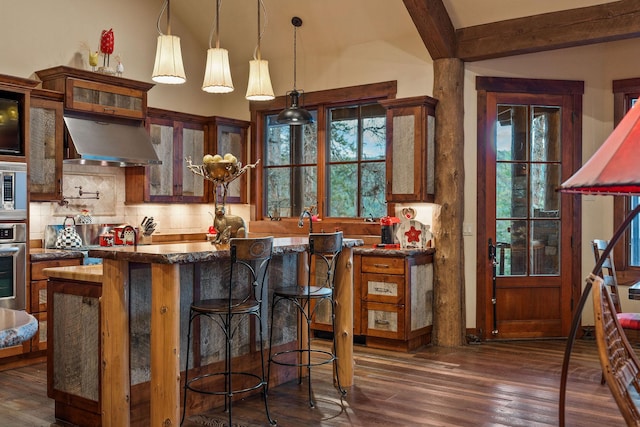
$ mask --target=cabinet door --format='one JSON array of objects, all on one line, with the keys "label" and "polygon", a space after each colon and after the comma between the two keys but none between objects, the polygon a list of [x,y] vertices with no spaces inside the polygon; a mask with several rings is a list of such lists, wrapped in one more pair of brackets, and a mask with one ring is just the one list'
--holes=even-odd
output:
[{"label": "cabinet door", "polygon": [[[227,153],[232,153],[244,166],[246,163],[246,140],[248,123],[244,122],[237,124],[230,123],[226,124],[219,119],[216,122],[216,141],[215,145],[217,154],[223,155]],[[246,173],[242,176],[229,183],[227,198],[227,203],[246,203],[247,199],[246,190]]]},{"label": "cabinet door", "polygon": [[36,98],[32,98],[30,112],[29,172],[30,188],[30,195],[31,201],[41,201],[62,200],[62,195],[61,187],[62,181],[63,141],[63,102]]},{"label": "cabinet door", "polygon": [[436,100],[429,97],[415,97],[404,99],[390,100],[381,102],[387,109],[387,185],[386,196],[387,202],[433,202],[435,189],[435,108]]},{"label": "cabinet door", "polygon": [[152,144],[162,164],[158,165],[152,165],[147,168],[147,174],[149,186],[149,194],[152,200],[158,197],[172,197],[177,195],[177,185],[174,181],[175,173],[174,157],[175,159],[174,125],[172,121],[150,119],[149,133]]},{"label": "cabinet door", "polygon": [[146,92],[140,90],[114,85],[71,78],[67,78],[66,105],[68,109],[105,115],[123,117],[135,119],[144,119],[145,115],[146,99]]},{"label": "cabinet door", "polygon": [[190,157],[195,164],[200,164],[205,153],[206,147],[205,127],[201,123],[161,118],[149,118],[149,130],[152,144],[162,164],[147,166],[147,179],[149,187],[149,202],[163,202],[200,203],[208,200],[207,187],[203,177],[194,174],[187,168],[186,159]]}]

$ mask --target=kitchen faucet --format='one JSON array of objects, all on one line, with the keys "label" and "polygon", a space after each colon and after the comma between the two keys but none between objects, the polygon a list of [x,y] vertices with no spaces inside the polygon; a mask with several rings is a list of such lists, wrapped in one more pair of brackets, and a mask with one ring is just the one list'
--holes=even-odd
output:
[{"label": "kitchen faucet", "polygon": [[304,226],[304,217],[307,216],[309,217],[309,234],[313,233],[312,229],[312,225],[313,221],[311,212],[307,209],[304,209],[301,214],[299,218],[298,226],[301,228]]}]

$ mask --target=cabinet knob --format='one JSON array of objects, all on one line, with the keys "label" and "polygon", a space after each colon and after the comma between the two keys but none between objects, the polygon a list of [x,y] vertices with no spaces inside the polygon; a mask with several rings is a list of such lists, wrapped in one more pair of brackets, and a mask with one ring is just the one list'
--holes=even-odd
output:
[{"label": "cabinet knob", "polygon": [[374,264],[375,267],[380,268],[389,268],[389,265],[387,264]]}]

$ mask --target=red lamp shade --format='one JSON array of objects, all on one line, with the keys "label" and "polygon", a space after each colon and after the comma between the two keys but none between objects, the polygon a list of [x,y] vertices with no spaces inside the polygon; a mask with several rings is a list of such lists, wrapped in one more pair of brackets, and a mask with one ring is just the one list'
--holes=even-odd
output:
[{"label": "red lamp shade", "polygon": [[619,195],[640,194],[640,107],[636,106],[630,109],[619,124],[601,146],[593,155],[579,170],[560,186],[560,191],[570,193],[590,193],[612,195]]}]

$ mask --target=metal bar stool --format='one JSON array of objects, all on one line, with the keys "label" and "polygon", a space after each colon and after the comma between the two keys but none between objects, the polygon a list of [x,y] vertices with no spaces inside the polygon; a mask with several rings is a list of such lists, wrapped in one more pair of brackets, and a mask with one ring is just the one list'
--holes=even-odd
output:
[{"label": "metal bar stool", "polygon": [[[272,364],[287,366],[293,366],[298,368],[298,383],[302,384],[302,372],[306,370],[308,378],[309,407],[315,406],[312,396],[311,377],[311,367],[333,363],[337,386],[342,396],[346,395],[346,390],[342,388],[337,367],[335,328],[334,274],[338,258],[342,250],[343,232],[334,233],[310,233],[307,255],[309,269],[307,283],[282,286],[276,287],[273,292],[271,311],[271,325],[269,357],[269,377]],[[298,336],[306,327],[306,343],[299,339],[299,347],[295,349],[272,353],[273,325],[274,314],[280,302],[291,302],[298,310]],[[330,302],[330,312],[333,335],[332,351],[311,348],[311,323],[323,300]],[[292,362],[291,354],[297,354],[296,360]]]},{"label": "metal bar stool", "polygon": [[[231,261],[227,293],[225,297],[193,301],[190,307],[183,404],[182,424],[185,418],[188,391],[213,395],[222,395],[226,398],[224,407],[228,414],[228,425],[232,426],[232,403],[234,394],[244,393],[261,388],[268,422],[274,426],[277,422],[270,417],[267,399],[267,379],[265,371],[263,338],[262,301],[263,289],[267,282],[267,275],[272,253],[273,237],[264,238],[234,238],[229,240]],[[191,345],[192,322],[197,318],[209,318],[223,330],[225,338],[224,370],[220,372],[205,373],[190,379],[188,378],[189,356]],[[233,340],[241,324],[242,318],[250,318],[255,317],[259,326],[258,336],[261,365],[261,373],[233,371],[232,358]],[[217,389],[216,384],[204,385],[202,381],[215,376],[224,377],[224,390]],[[234,389],[234,377],[241,385]]]}]

